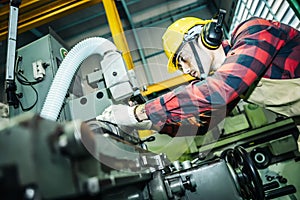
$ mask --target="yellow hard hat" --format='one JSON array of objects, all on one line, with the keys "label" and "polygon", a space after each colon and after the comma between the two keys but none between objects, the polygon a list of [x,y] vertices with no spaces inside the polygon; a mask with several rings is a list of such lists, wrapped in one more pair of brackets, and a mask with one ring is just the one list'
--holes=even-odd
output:
[{"label": "yellow hard hat", "polygon": [[203,20],[199,18],[193,17],[186,17],[178,20],[171,24],[167,29],[162,38],[163,42],[163,46],[165,53],[167,56],[169,60],[168,61],[168,72],[172,73],[178,70],[178,66],[175,65],[173,61],[175,55],[178,49],[183,42],[185,34],[187,34],[190,29],[198,25],[204,25],[212,21],[213,20]]}]

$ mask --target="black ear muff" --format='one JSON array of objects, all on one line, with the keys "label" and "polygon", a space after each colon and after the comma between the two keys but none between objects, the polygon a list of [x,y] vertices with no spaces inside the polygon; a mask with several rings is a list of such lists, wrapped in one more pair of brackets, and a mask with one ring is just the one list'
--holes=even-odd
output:
[{"label": "black ear muff", "polygon": [[223,38],[223,31],[222,27],[226,12],[225,10],[220,9],[218,14],[217,15],[217,22],[211,22],[205,25],[202,30],[201,35],[201,40],[205,47],[206,47],[209,49],[216,49],[221,45]]},{"label": "black ear muff", "polygon": [[201,35],[201,39],[205,47],[209,48],[210,49],[217,49],[220,45],[222,41],[223,35],[222,29],[217,27],[215,22],[211,22],[211,23],[206,24],[203,28]]}]

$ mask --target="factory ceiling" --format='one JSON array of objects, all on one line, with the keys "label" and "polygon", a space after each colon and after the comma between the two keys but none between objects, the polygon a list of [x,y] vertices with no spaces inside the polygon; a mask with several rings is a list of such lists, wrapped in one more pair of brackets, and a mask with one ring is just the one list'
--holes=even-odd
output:
[{"label": "factory ceiling", "polygon": [[[90,36],[100,36],[106,38],[111,38],[111,28],[108,21],[112,14],[117,16],[124,31],[144,27],[166,27],[170,22],[175,20],[188,14],[192,15],[204,13],[209,19],[216,12],[218,6],[214,1],[196,0],[181,1],[177,0],[109,0],[52,0],[22,0],[19,8],[18,21],[17,49],[38,39],[48,34],[51,29],[70,47],[74,46],[79,41]],[[1,89],[4,82],[7,48],[7,43],[9,16],[10,1],[6,0],[0,0],[0,61]],[[105,8],[105,4],[113,3],[117,7],[113,14],[106,11],[110,8]],[[231,6],[231,3],[226,4]]]},{"label": "factory ceiling", "polygon": [[[54,1],[50,0],[45,0],[41,1],[37,0],[23,0],[19,10],[18,41],[18,45],[21,46],[46,34],[48,34],[50,27],[65,40],[69,40],[92,30],[99,29],[108,26],[107,17],[103,3],[101,0],[58,0]],[[133,25],[137,28],[143,26],[150,26],[154,23],[169,17],[197,9],[197,8],[210,5],[207,1],[186,1],[187,3],[183,4],[179,4],[180,1],[176,0],[154,0],[150,1],[142,0],[117,0],[119,1],[114,1],[117,7],[117,11],[123,24],[124,29],[128,29]],[[9,1],[1,1],[2,5],[0,8],[0,41],[2,42],[7,39],[9,11]],[[172,4],[175,10],[171,10],[159,9]],[[102,34],[109,34],[109,29],[106,29],[106,33],[102,31]],[[142,17],[147,14],[149,18]],[[174,6],[177,2],[178,7]],[[137,20],[141,16],[141,20]],[[133,24],[129,24],[131,20]]]},{"label": "factory ceiling", "polygon": [[[115,18],[112,23],[108,22],[114,17],[118,18],[122,31],[131,30],[136,28],[151,27],[167,27],[172,21],[185,16],[195,16],[203,18],[211,18],[217,11],[219,7],[228,11],[225,20],[225,34],[229,32],[230,26],[235,14],[235,9],[239,0],[187,0],[183,1],[179,0],[87,0],[22,0],[19,10],[18,23],[17,49],[38,39],[52,32],[62,39],[66,46],[70,48],[83,39],[93,36],[98,36],[108,38],[112,38],[112,24],[117,23]],[[0,0],[0,89],[3,91],[6,63],[8,27],[9,19],[10,0]],[[295,0],[286,0],[293,9],[299,19],[299,3]],[[107,4],[115,4],[115,9],[108,8]],[[284,1],[280,1],[280,5],[283,7]],[[2,101],[2,94],[0,94],[0,101]]]}]

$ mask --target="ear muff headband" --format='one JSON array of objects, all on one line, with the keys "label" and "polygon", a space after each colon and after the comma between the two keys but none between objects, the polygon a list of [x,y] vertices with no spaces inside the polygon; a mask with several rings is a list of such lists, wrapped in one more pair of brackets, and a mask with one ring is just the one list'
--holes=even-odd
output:
[{"label": "ear muff headband", "polygon": [[218,27],[217,27],[215,22],[211,22],[207,24],[206,24],[203,28],[201,35],[201,41],[203,42],[204,46],[210,49],[217,49],[220,45],[222,43],[223,33],[222,29]]},{"label": "ear muff headband", "polygon": [[202,31],[203,27],[203,25],[197,25],[195,26],[188,31],[184,36],[183,40],[181,44],[178,48],[175,54],[174,55],[172,62],[175,65],[173,66],[177,66],[178,62],[177,60],[177,56],[178,52],[180,52],[184,44],[188,43],[193,40],[197,40]]},{"label": "ear muff headband", "polygon": [[202,30],[201,35],[201,40],[205,47],[206,47],[209,49],[216,49],[221,45],[223,37],[223,32],[222,28],[226,12],[225,10],[220,9],[217,15],[217,19],[215,22],[211,22],[205,25]]}]

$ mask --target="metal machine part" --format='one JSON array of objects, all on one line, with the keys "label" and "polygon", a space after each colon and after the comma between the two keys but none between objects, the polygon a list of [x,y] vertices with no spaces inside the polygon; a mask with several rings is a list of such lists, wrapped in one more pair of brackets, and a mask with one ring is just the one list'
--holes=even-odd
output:
[{"label": "metal machine part", "polygon": [[[73,177],[71,165],[71,161],[61,156],[54,144],[54,142],[62,132],[63,128],[52,122],[46,121],[38,117],[34,117],[30,114],[25,114],[14,118],[11,122],[6,125],[2,124],[0,134],[1,139],[0,144],[1,154],[0,158],[1,178],[1,199],[20,199],[24,196],[23,191],[34,190],[34,193],[40,193],[45,198],[52,198],[56,196],[60,196],[74,194],[76,190],[76,183],[72,181]],[[58,181],[57,181],[60,177],[65,177]]]},{"label": "metal machine part", "polygon": [[21,0],[11,0],[10,2],[9,23],[8,42],[7,57],[6,78],[6,85],[7,101],[9,105],[15,107],[13,108],[17,108],[19,105],[18,98],[16,92],[17,89],[15,81],[15,67],[16,51],[16,47],[17,29],[18,19],[19,7],[21,3]]},{"label": "metal machine part", "polygon": [[[157,186],[155,187],[150,188],[150,192],[154,194],[153,197],[163,196],[167,196],[163,199],[196,199],[194,200],[208,199],[233,200],[242,199],[239,193],[238,186],[233,177],[233,176],[224,160],[215,160],[208,163],[194,167],[188,170],[183,170],[176,173],[164,176],[164,185],[166,189],[164,191],[156,190]],[[167,195],[163,195],[164,192]],[[158,183],[152,185],[157,185]]]},{"label": "metal machine part", "polygon": [[[265,177],[265,172],[274,168],[274,166],[285,166],[287,162],[293,162],[292,169],[299,169],[299,154],[297,151],[296,139],[299,135],[299,131],[293,119],[289,118],[283,118],[273,123],[251,130],[247,132],[237,133],[231,136],[222,138],[215,142],[210,144],[201,146],[199,150],[199,156],[201,160],[211,159],[212,158],[218,156],[224,157],[227,151],[234,149],[235,146],[242,146],[249,154],[254,166],[258,169],[263,181],[263,188],[273,180]],[[288,194],[296,195],[297,199],[299,195],[299,190],[296,194],[296,187],[299,188],[299,182],[293,178],[294,174],[289,170],[275,167],[275,171],[288,178],[285,183],[269,189],[268,191],[264,190],[266,200],[275,197],[273,196]],[[237,164],[234,169],[238,169],[238,164],[242,162],[242,159],[234,159]],[[246,186],[249,178],[243,180],[241,185]],[[238,177],[243,177],[242,170]],[[262,190],[256,190],[254,194],[259,194],[257,193]],[[242,190],[251,190],[246,188],[245,188]],[[279,182],[284,180],[278,179]],[[237,157],[232,155],[232,158]]]},{"label": "metal machine part", "polygon": [[76,119],[80,119],[84,121],[87,121],[92,120],[104,111],[105,108],[112,104],[112,101],[109,96],[107,89],[99,89],[86,95],[79,97],[80,98],[69,99],[67,104],[66,105],[66,109],[68,112],[68,118],[73,120]]},{"label": "metal machine part", "polygon": [[[127,70],[120,53],[111,42],[103,48],[96,46],[97,51],[100,55],[102,60],[98,62],[99,66],[91,66],[96,69],[80,77],[73,77],[73,85],[67,94],[59,95],[63,100],[63,107],[54,111],[59,111],[59,123],[29,113],[22,114],[26,111],[40,112],[50,86],[57,74],[64,79],[66,73],[58,73],[59,67],[65,56],[62,45],[53,37],[49,35],[18,50],[23,59],[17,62],[17,73],[24,78],[17,81],[20,102],[28,107],[15,108],[11,113],[11,119],[0,125],[0,199],[132,199],[148,200],[181,199],[223,199],[238,200],[252,198],[256,200],[262,200],[266,194],[269,198],[294,191],[288,188],[282,192],[266,190],[248,154],[240,148],[234,149],[232,159],[224,158],[217,158],[207,161],[194,163],[188,160],[181,163],[173,162],[174,167],[164,154],[157,154],[147,151],[138,135],[137,130],[102,121],[94,121],[95,117],[102,113],[104,109],[113,103],[120,103],[130,100],[136,103],[145,102],[138,90],[134,73]],[[88,84],[92,89],[90,93],[82,91],[81,84],[86,75]],[[73,73],[64,88],[68,89]],[[96,40],[104,43],[106,39],[94,38]],[[274,148],[274,152],[283,152],[278,148]],[[88,52],[79,45],[81,51]],[[272,147],[279,146],[275,142]],[[219,192],[214,192],[217,187]],[[32,96],[37,97],[34,101]],[[255,190],[259,191],[256,195]]]},{"label": "metal machine part", "polygon": [[252,160],[246,151],[240,145],[232,150],[230,149],[226,151],[225,158],[231,166],[232,166],[238,177],[238,180],[240,184],[241,191],[241,195],[245,198],[250,197],[248,198],[255,199],[264,199],[264,193],[262,181],[256,168]]},{"label": "metal machine part", "polygon": [[125,67],[125,65],[121,55],[119,52],[107,52],[104,56],[103,60],[101,62],[102,70],[107,88],[110,90],[115,101],[119,101],[126,98],[130,97],[133,93],[133,91],[131,83]]},{"label": "metal machine part", "polygon": [[[42,107],[51,84],[60,64],[65,56],[61,52],[64,47],[59,41],[53,34],[49,34],[25,46],[18,49],[18,59],[16,63],[16,83],[17,89],[16,94],[17,92],[20,104],[19,108],[14,108],[10,109],[10,117],[14,117],[27,111],[38,113],[41,111]],[[66,114],[63,108],[60,115],[60,121],[66,121]],[[36,80],[36,79],[37,76],[41,77]]]},{"label": "metal machine part", "polygon": [[[126,137],[121,135],[111,134],[111,128],[106,124],[99,122],[84,123],[78,120],[64,123],[59,123],[44,119],[35,115],[27,113],[16,117],[5,123],[1,124],[0,133],[0,199],[122,199],[151,200],[178,199],[192,199],[197,200],[206,199],[235,200],[248,199],[259,200],[264,199],[265,195],[269,197],[276,197],[295,192],[295,188],[291,185],[279,190],[273,189],[278,186],[268,185],[261,185],[261,180],[248,154],[240,147],[235,148],[233,152],[233,159],[216,158],[209,161],[195,163],[187,161],[177,164],[183,166],[182,168],[176,167],[163,155],[157,155],[140,147],[140,139],[130,135]],[[253,195],[254,190],[259,193]]]},{"label": "metal machine part", "polygon": [[[94,70],[84,69],[74,75],[72,83],[67,93],[61,96],[66,97],[62,106],[59,112],[58,121],[69,121],[77,119],[88,121],[94,119],[104,111],[104,109],[113,103],[122,103],[127,101],[127,99],[140,95],[139,91],[136,85],[136,80],[134,71],[128,71],[124,63],[120,52],[117,51],[113,43],[103,38],[99,38],[103,43],[99,48],[103,55],[98,55],[100,59],[91,66],[81,65],[80,68],[91,68]],[[53,33],[37,40],[19,49],[18,50],[18,57],[16,69],[16,92],[21,106],[10,109],[10,118],[28,111],[35,113],[41,113],[48,96],[50,88],[64,59],[68,56],[67,51],[62,44],[59,38]],[[90,88],[84,88],[85,80]],[[89,91],[84,91],[86,89]]]},{"label": "metal machine part", "polygon": [[[31,199],[62,199],[66,198],[75,199],[81,197],[91,198],[96,194],[98,195],[107,194],[104,192],[117,187],[148,181],[151,177],[150,171],[148,167],[143,165],[140,158],[141,152],[145,156],[153,156],[153,153],[145,151],[137,145],[108,134],[104,128],[101,134],[92,132],[88,125],[79,121],[67,122],[63,124],[43,119],[38,116],[27,113],[11,119],[11,121],[1,125],[0,134],[0,199],[23,199],[25,195],[34,194]],[[159,163],[164,163],[167,161],[162,161]]]}]

